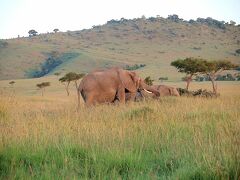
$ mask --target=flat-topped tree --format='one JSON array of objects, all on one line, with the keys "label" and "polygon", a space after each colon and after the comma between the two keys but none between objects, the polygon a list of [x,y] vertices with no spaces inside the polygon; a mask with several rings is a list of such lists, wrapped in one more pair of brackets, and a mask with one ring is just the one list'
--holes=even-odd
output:
[{"label": "flat-topped tree", "polygon": [[45,92],[45,88],[49,86],[50,86],[50,82],[43,82],[36,85],[40,90],[41,88],[42,93],[42,97],[44,94],[43,92]]},{"label": "flat-topped tree", "polygon": [[72,80],[75,84],[76,89],[78,89],[78,83],[77,85],[78,80],[82,78],[85,74],[79,74],[72,72],[68,72],[70,73],[65,74],[65,76],[59,79],[60,82],[64,84],[68,97],[70,93],[69,92],[69,86]]},{"label": "flat-topped tree", "polygon": [[72,74],[72,80],[75,84],[76,89],[77,93],[78,101],[78,108],[80,105],[79,101],[80,103],[80,95],[78,91],[78,85],[79,87],[78,83],[78,79],[79,80],[86,74],[80,73],[82,74],[78,74],[74,73],[76,74]]},{"label": "flat-topped tree", "polygon": [[57,29],[56,27],[53,31],[56,33],[59,31],[58,27]]},{"label": "flat-topped tree", "polygon": [[17,82],[13,81],[10,81],[9,83],[13,88],[13,85]]},{"label": "flat-topped tree", "polygon": [[70,93],[69,92],[69,86],[70,82],[71,82],[69,78],[67,78],[67,73],[65,76],[59,79],[59,80],[65,87],[66,93],[67,91],[67,95],[68,97]]},{"label": "flat-topped tree", "polygon": [[222,60],[220,61],[206,61],[205,64],[205,68],[206,68],[204,72],[208,75],[210,79],[212,84],[214,94],[215,93],[217,93],[217,85],[215,81],[217,77],[218,74],[225,70],[229,70],[238,68],[240,66],[237,66],[237,65],[230,62],[231,61]]},{"label": "flat-topped tree", "polygon": [[189,85],[192,80],[193,76],[194,76],[201,73],[205,72],[206,68],[206,60],[201,59],[197,58],[189,57],[190,58],[180,59],[176,60],[171,63],[171,66],[173,66],[177,68],[179,72],[185,73],[187,74],[186,79],[187,84],[186,87],[187,91],[189,89]]},{"label": "flat-topped tree", "polygon": [[[15,81],[11,81],[9,83],[11,86],[12,89],[13,87],[16,82]],[[15,90],[12,91],[15,92]]]},{"label": "flat-topped tree", "polygon": [[35,30],[33,29],[28,31],[29,37],[34,36],[36,36],[38,32]]}]

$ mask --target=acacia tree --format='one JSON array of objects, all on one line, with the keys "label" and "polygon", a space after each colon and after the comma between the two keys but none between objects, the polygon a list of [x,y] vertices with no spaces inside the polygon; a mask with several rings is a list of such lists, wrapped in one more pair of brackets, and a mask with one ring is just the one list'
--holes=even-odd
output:
[{"label": "acacia tree", "polygon": [[41,88],[42,94],[43,97],[45,90],[46,87],[50,86],[50,82],[43,82],[36,85],[40,90]]},{"label": "acacia tree", "polygon": [[[11,86],[12,89],[13,87],[16,82],[15,81],[11,81],[9,83]],[[15,90],[12,91],[15,93]]]},{"label": "acacia tree", "polygon": [[68,72],[70,73],[64,74],[66,75],[59,79],[60,82],[64,84],[68,97],[70,93],[69,92],[69,86],[72,80],[75,84],[76,89],[78,89],[78,83],[77,85],[78,80],[82,78],[84,75],[85,74],[79,74],[72,72]]},{"label": "acacia tree", "polygon": [[193,76],[194,76],[199,74],[205,72],[206,68],[206,60],[190,57],[189,58],[181,59],[179,59],[175,61],[171,62],[171,66],[173,66],[177,68],[178,70],[178,72],[186,73],[187,74],[186,79],[187,85],[186,83],[186,88],[188,91],[191,80],[192,82]]},{"label": "acacia tree", "polygon": [[78,79],[79,80],[86,74],[80,73],[82,74],[78,74],[74,73],[72,76],[72,80],[75,84],[76,89],[77,93],[78,101],[78,108],[80,105],[80,95],[78,91],[78,85],[79,87],[78,83]]},{"label": "acacia tree", "polygon": [[31,36],[36,36],[38,32],[35,30],[33,29],[28,31],[30,37]]},{"label": "acacia tree", "polygon": [[10,81],[9,83],[13,88],[13,85],[17,82],[13,81]]},{"label": "acacia tree", "polygon": [[69,77],[69,73],[67,74],[63,77],[58,80],[63,84],[64,84],[66,92],[67,92],[67,96],[69,96],[70,92],[69,94],[69,85],[71,81]]},{"label": "acacia tree", "polygon": [[56,33],[59,31],[58,27],[57,29],[56,27],[53,31]]},{"label": "acacia tree", "polygon": [[238,67],[237,65],[230,62],[231,61],[222,60],[220,61],[206,61],[205,64],[205,68],[206,68],[204,72],[208,75],[211,81],[213,89],[213,93],[217,94],[217,83],[215,81],[217,77],[218,74],[225,70],[227,70],[234,69]]}]

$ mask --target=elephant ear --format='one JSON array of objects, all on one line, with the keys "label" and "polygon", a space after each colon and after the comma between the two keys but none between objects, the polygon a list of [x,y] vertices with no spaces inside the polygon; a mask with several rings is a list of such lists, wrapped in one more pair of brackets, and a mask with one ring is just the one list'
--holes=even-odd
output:
[{"label": "elephant ear", "polygon": [[136,78],[136,73],[134,72],[123,70],[119,70],[119,77],[124,87],[130,92],[136,92],[137,88],[136,87],[137,85],[135,80]]}]

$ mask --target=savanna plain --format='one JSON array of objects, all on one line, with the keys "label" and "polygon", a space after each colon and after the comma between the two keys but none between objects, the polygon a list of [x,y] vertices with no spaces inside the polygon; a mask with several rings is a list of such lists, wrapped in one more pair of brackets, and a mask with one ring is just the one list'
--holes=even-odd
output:
[{"label": "savanna plain", "polygon": [[[191,97],[162,97],[157,100],[149,99],[139,102],[130,102],[124,105],[100,105],[86,108],[81,99],[81,106],[77,110],[77,96],[75,87],[70,83],[70,96],[67,96],[63,85],[59,82],[59,78],[70,72],[83,73],[88,73],[97,68],[124,67],[134,67],[141,65],[136,71],[142,78],[149,76],[153,79],[155,84],[162,84],[159,78],[165,78],[164,84],[185,88],[185,83],[181,81],[184,73],[178,73],[176,68],[170,65],[172,61],[188,57],[202,58],[208,60],[226,60],[239,65],[240,49],[240,26],[219,21],[211,18],[186,21],[175,15],[166,18],[158,17],[111,20],[102,25],[83,30],[52,33],[41,33],[35,36],[0,40],[0,179],[233,179],[240,180],[240,81],[218,81],[218,91],[221,97],[215,98]],[[210,82],[192,82],[189,90],[205,89],[212,90]],[[49,82],[50,86],[46,87],[42,97],[36,85],[42,82]],[[239,69],[225,73],[239,74]]]},{"label": "savanna plain", "polygon": [[[22,90],[21,85],[28,86],[28,81],[17,82],[15,87],[7,87],[7,82],[1,81],[0,102],[0,179],[96,179],[239,179],[240,173],[240,84],[236,82],[223,82],[218,84],[219,91],[222,95],[218,98],[170,97],[163,97],[158,100],[145,100],[141,102],[131,102],[124,105],[102,105],[86,108],[82,101],[80,109],[76,110],[77,104],[74,88],[68,98],[64,91],[64,86],[57,91],[54,86],[47,88],[43,98],[40,92],[34,90],[26,92]],[[206,88],[211,88],[210,83],[192,83],[191,89]],[[184,86],[178,82],[177,86]]]}]

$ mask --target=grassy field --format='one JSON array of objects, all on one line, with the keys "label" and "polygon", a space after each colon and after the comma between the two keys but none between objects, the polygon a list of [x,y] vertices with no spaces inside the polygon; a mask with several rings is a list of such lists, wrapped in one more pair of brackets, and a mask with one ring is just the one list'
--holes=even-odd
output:
[{"label": "grassy field", "polygon": [[[112,22],[86,30],[41,34],[32,38],[26,37],[4,40],[0,40],[0,179],[170,179],[240,179],[240,82],[218,82],[218,89],[222,96],[216,99],[177,97],[162,98],[158,100],[148,100],[136,103],[131,102],[124,105],[104,105],[88,108],[81,101],[81,108],[77,111],[76,91],[74,85],[70,84],[70,96],[67,96],[63,85],[57,80],[68,72],[86,73],[94,69],[139,64],[146,64],[146,66],[135,71],[142,77],[151,76],[155,83],[159,84],[159,77],[168,77],[166,84],[184,88],[186,84],[180,81],[184,74],[180,74],[170,63],[178,58],[195,57],[204,58],[210,60],[227,60],[239,64],[240,56],[235,50],[239,49],[240,26],[226,25],[226,30],[205,23],[181,21],[177,22],[163,18],[148,19],[142,18]],[[190,89],[202,88],[211,90],[210,82],[191,83]],[[35,85],[42,82],[50,82],[51,86],[47,87],[43,97]],[[38,72],[48,72],[42,78],[28,79]],[[56,66],[47,64],[49,59],[53,61],[57,59],[62,62]],[[57,72],[61,74],[58,76],[52,75]],[[13,79],[16,84],[9,84]]]},{"label": "grassy field", "polygon": [[[47,89],[44,97],[34,88],[35,82],[30,83],[30,80],[19,80],[13,88],[8,87],[7,81],[1,81],[0,102],[0,179],[36,179],[118,179],[240,179],[240,98],[240,83],[220,83],[218,87],[221,94],[220,98],[214,99],[178,97],[171,97],[117,106],[103,105],[90,108],[86,108],[82,105],[79,111],[76,110],[76,96],[73,88],[70,97],[67,97],[62,86],[57,83]],[[210,83],[192,83],[190,88],[211,88]],[[175,86],[184,86],[179,83]],[[27,89],[23,89],[25,83]]]}]

